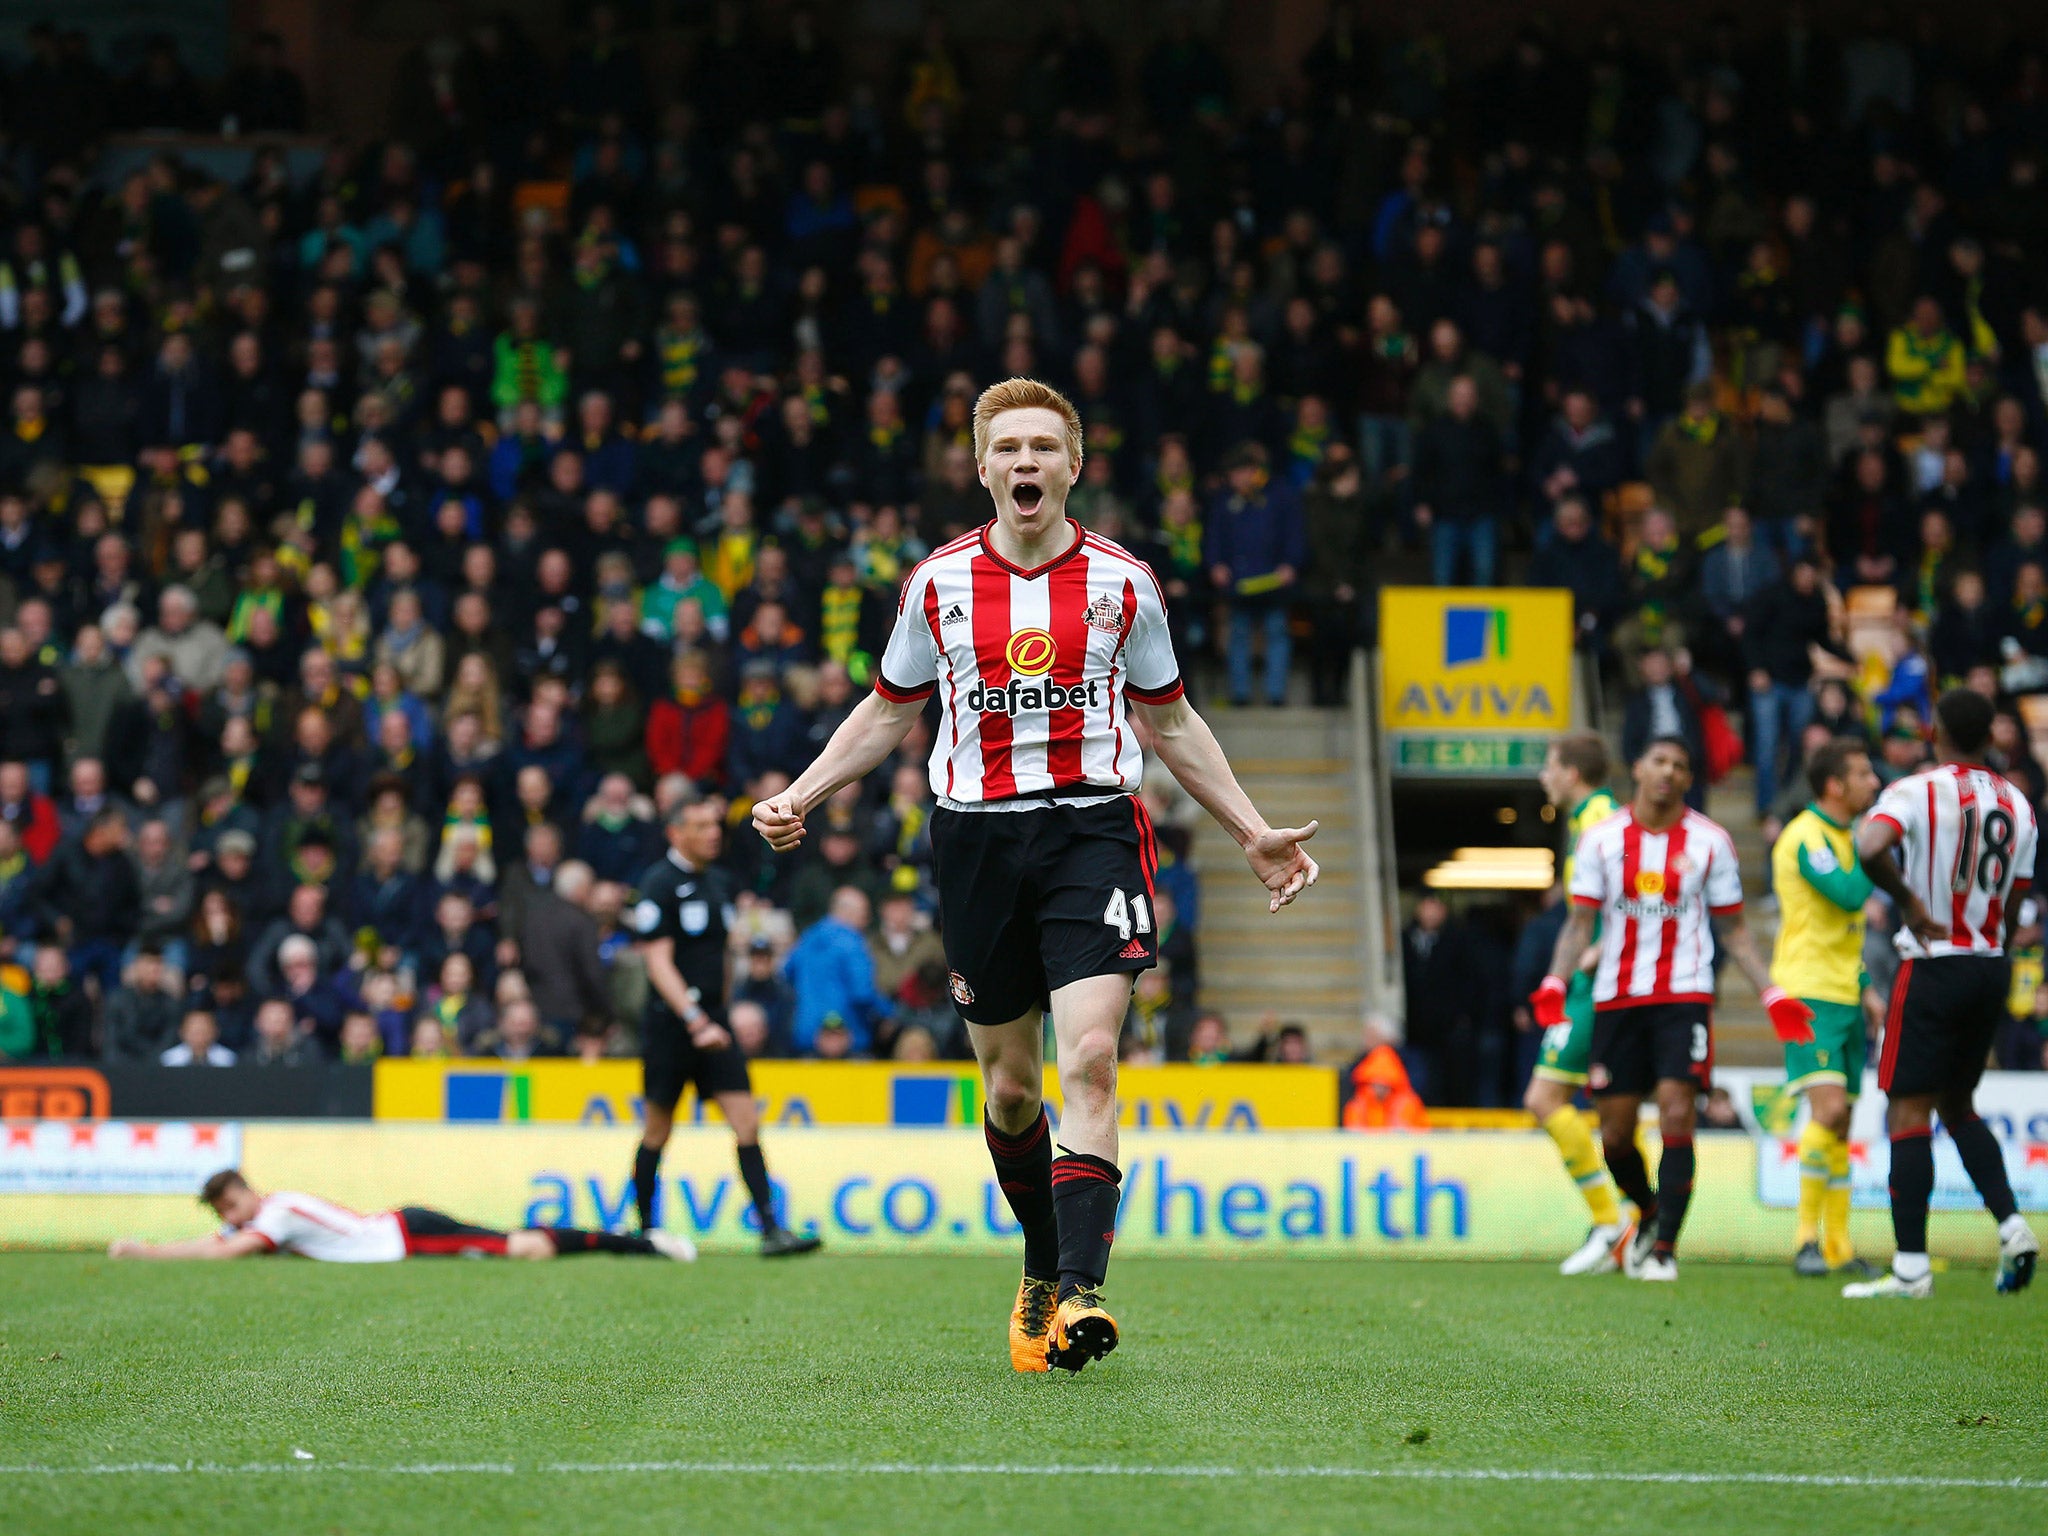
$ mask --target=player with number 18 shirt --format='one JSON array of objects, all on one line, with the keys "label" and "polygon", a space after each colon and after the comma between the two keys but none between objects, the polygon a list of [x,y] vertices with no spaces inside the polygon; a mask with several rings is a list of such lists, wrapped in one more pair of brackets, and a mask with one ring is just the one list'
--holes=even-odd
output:
[{"label": "player with number 18 shirt", "polygon": [[2019,903],[2034,877],[2039,826],[2027,795],[1983,763],[1995,709],[1980,693],[1954,688],[1936,705],[1936,768],[1896,782],[1881,794],[1858,834],[1857,850],[1867,874],[1892,898],[1902,922],[1894,943],[1903,958],[1888,1005],[1878,1075],[1887,1099],[1891,1194],[1896,1250],[1890,1274],[1843,1289],[1849,1299],[1924,1298],[1933,1290],[1925,1229],[1935,1178],[1931,1120],[1936,1113],[2000,1231],[2000,1292],[2024,1290],[2034,1272],[2039,1244],[2017,1209],[1998,1140],[1976,1113],[1973,1100],[1998,1025],[2005,1015],[2010,976],[2006,945]]}]

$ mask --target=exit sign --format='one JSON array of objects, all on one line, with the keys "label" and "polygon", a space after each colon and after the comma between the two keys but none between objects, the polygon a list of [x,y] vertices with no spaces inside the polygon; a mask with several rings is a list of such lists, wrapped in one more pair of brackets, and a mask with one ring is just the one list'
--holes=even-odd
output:
[{"label": "exit sign", "polygon": [[1448,776],[1471,775],[1516,776],[1533,773],[1542,766],[1548,743],[1544,737],[1431,736],[1401,733],[1390,738],[1394,749],[1393,772],[1416,776]]}]

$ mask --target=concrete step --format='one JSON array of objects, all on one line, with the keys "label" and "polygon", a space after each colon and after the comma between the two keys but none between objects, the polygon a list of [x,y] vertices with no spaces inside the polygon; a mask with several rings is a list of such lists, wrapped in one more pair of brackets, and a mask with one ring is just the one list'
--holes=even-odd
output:
[{"label": "concrete step", "polygon": [[1341,978],[1335,981],[1304,974],[1301,985],[1281,989],[1269,978],[1215,977],[1205,966],[1199,990],[1204,1002],[1234,1010],[1288,1007],[1329,1011],[1356,1020],[1360,1013],[1354,988]]},{"label": "concrete step", "polygon": [[1205,966],[1242,945],[1259,954],[1275,935],[1296,934],[1352,942],[1360,932],[1360,918],[1356,906],[1319,903],[1320,887],[1305,901],[1298,901],[1278,914],[1269,912],[1263,901],[1255,908],[1213,902],[1205,892],[1201,909],[1201,930],[1198,938]]},{"label": "concrete step", "polygon": [[[1219,900],[1228,901],[1237,896],[1263,906],[1267,900],[1260,885],[1252,879],[1248,868],[1241,870],[1198,870],[1198,881],[1206,903],[1212,891]],[[1360,894],[1360,873],[1355,869],[1333,868],[1319,862],[1320,872],[1317,883],[1310,894],[1326,902],[1339,899],[1356,902]]]},{"label": "concrete step", "polygon": [[1290,920],[1282,923],[1279,913],[1267,930],[1257,934],[1257,954],[1250,957],[1246,963],[1253,966],[1271,963],[1261,957],[1265,955],[1284,955],[1289,964],[1322,957],[1354,964],[1359,959],[1357,938],[1346,932],[1304,928],[1290,921],[1296,909],[1290,908],[1286,915]]},{"label": "concrete step", "polygon": [[1356,973],[1356,967],[1330,967],[1287,964],[1262,967],[1229,967],[1229,972],[1206,964],[1202,969],[1202,985],[1213,991],[1265,991],[1277,997],[1304,997],[1313,1001],[1338,1001],[1349,996],[1350,973]]},{"label": "concrete step", "polygon": [[1330,1059],[1356,1048],[1365,962],[1359,939],[1366,853],[1360,846],[1350,717],[1344,710],[1233,708],[1212,697],[1200,705],[1243,787],[1262,815],[1276,825],[1298,825],[1314,817],[1321,825],[1311,849],[1323,871],[1314,893],[1278,915],[1267,911],[1268,898],[1248,876],[1240,851],[1207,817],[1194,823],[1191,855],[1201,890],[1201,1005],[1222,1011],[1243,1036],[1267,1013],[1307,1028],[1319,1058]]},{"label": "concrete step", "polygon": [[1332,808],[1348,808],[1349,788],[1340,774],[1332,773],[1294,773],[1274,771],[1263,773],[1239,774],[1240,783],[1256,801],[1261,796],[1343,796],[1346,803]]}]

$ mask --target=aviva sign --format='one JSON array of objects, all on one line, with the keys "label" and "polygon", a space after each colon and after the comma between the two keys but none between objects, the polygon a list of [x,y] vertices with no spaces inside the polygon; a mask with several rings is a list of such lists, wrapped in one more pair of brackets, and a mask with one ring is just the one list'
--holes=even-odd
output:
[{"label": "aviva sign", "polygon": [[1540,738],[1565,731],[1571,720],[1573,613],[1570,592],[1550,589],[1389,588],[1381,593],[1382,729],[1397,739],[1396,764],[1411,771],[1482,771],[1519,762],[1522,751],[1472,751],[1476,738]]}]

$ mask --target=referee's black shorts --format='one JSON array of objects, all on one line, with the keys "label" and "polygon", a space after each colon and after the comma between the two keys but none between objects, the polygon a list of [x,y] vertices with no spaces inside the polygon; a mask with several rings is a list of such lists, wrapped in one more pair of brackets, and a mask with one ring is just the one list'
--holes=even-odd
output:
[{"label": "referee's black shorts", "polygon": [[1983,1074],[1998,1026],[2007,1014],[2011,964],[2004,956],[1953,955],[1903,961],[1892,987],[1878,1067],[1880,1088],[1891,1098],[1973,1091]]},{"label": "referee's black shorts", "polygon": [[1045,804],[1014,810],[953,811],[941,806],[933,812],[932,835],[942,932],[954,1001],[967,1021],[987,1025],[1007,1023],[1048,1002],[1050,992],[1088,976],[1145,970],[1157,963],[1158,943],[1153,907],[1157,852],[1150,818],[1137,797],[1122,794],[1080,805]]},{"label": "referee's black shorts", "polygon": [[694,1085],[701,1100],[709,1100],[724,1092],[752,1092],[746,1056],[734,1042],[708,1050],[695,1045],[683,1023],[667,1006],[656,1000],[648,1006],[642,1028],[643,1094],[648,1106],[672,1112],[687,1085]]}]

